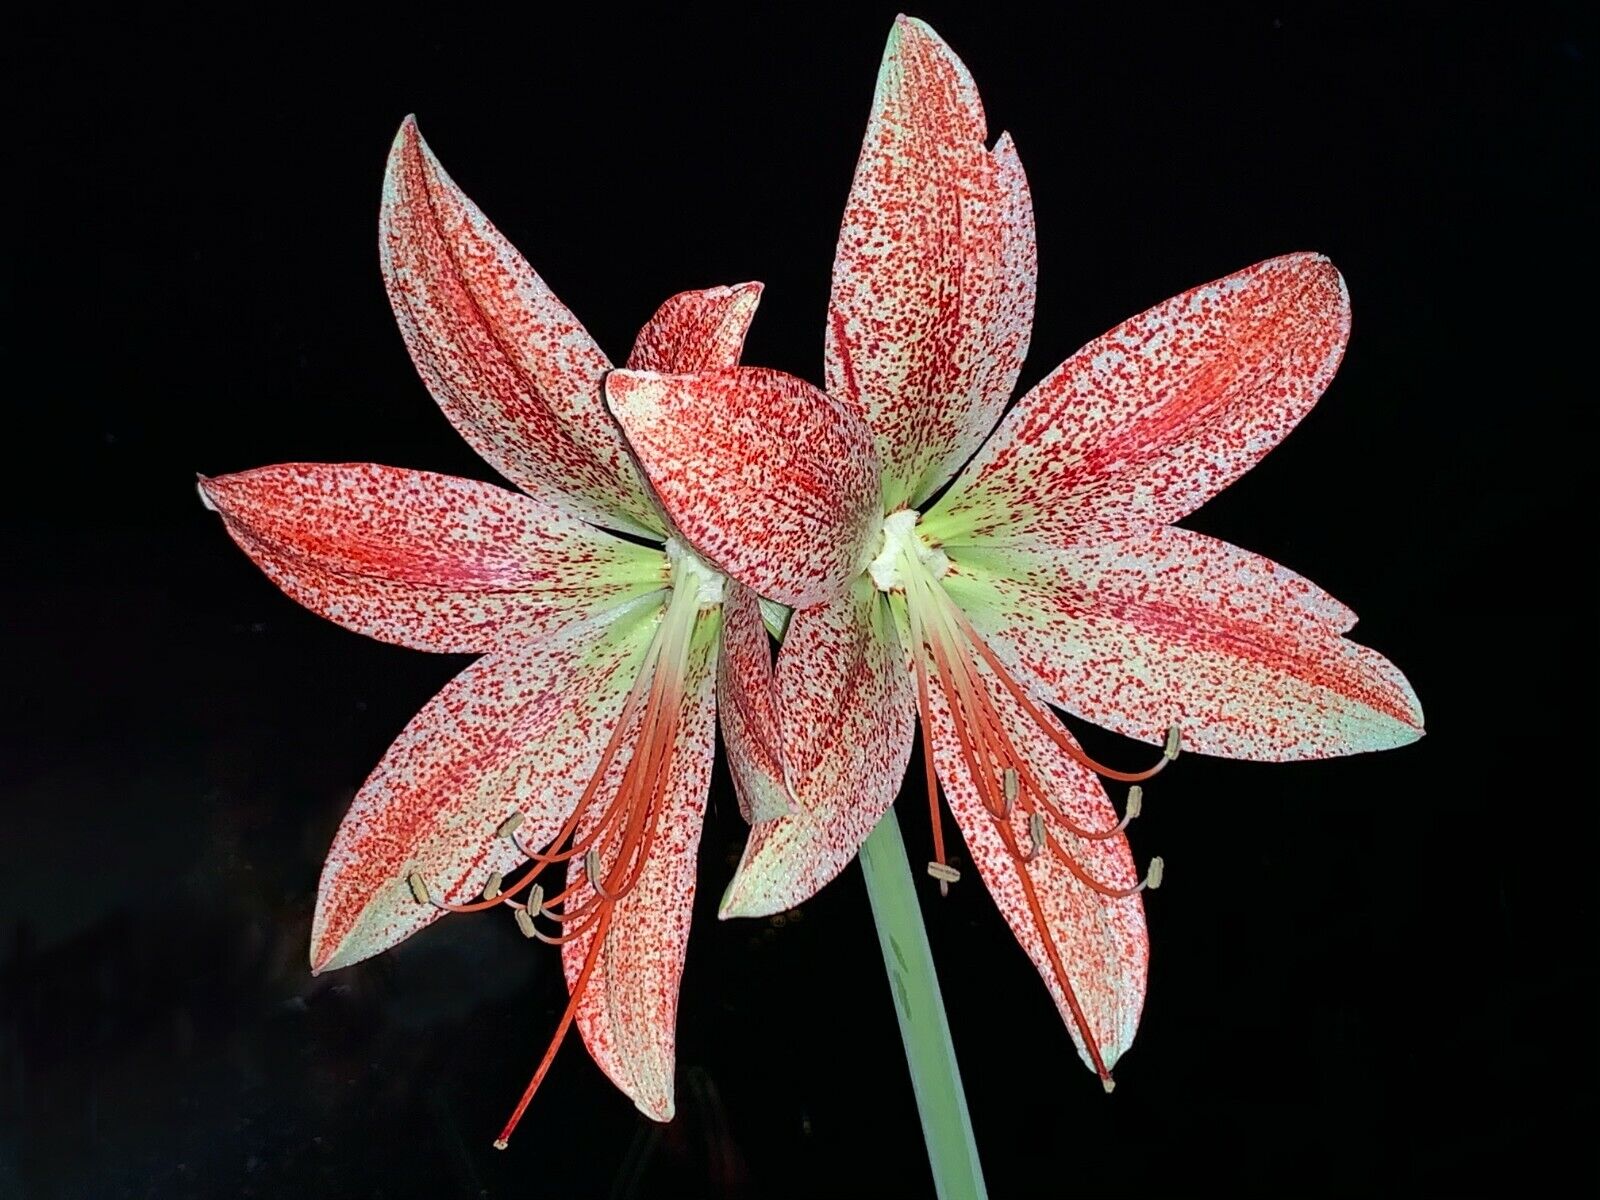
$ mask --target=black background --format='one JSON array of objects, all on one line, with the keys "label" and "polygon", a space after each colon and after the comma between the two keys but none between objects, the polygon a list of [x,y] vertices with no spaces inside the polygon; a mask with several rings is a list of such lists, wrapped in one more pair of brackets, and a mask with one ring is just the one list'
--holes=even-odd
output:
[{"label": "black background", "polygon": [[[892,7],[771,6],[648,14],[519,10],[513,20],[465,3],[339,25],[323,15],[40,17],[8,34],[3,352],[7,374],[0,1000],[0,1194],[34,1197],[928,1195],[930,1177],[858,871],[785,919],[717,924],[713,910],[743,835],[720,767],[703,847],[701,901],[682,995],[677,1122],[651,1126],[570,1042],[508,1154],[488,1145],[544,1044],[564,997],[555,955],[496,918],[450,920],[377,960],[313,980],[304,959],[319,862],[348,798],[402,725],[463,662],[368,642],[300,611],[254,570],[195,499],[193,476],[289,460],[369,460],[487,478],[424,392],[397,337],[377,273],[375,213],[383,160],[398,121],[411,110],[448,168],[616,357],[668,292],[755,277],[768,285],[746,358],[817,379],[832,248]],[[1303,570],[1363,614],[1356,634],[1405,668],[1427,708],[1430,737],[1403,751],[1319,764],[1262,766],[1188,757],[1151,792],[1135,845],[1168,861],[1168,886],[1151,901],[1151,1000],[1111,1099],[1081,1066],[1035,974],[976,883],[925,907],[993,1196],[1474,1191],[1595,1175],[1584,1111],[1594,1101],[1593,606],[1578,470],[1591,411],[1594,37],[1577,4],[1483,16],[1462,6],[1094,6],[1013,12],[988,4],[920,8],[973,69],[995,130],[1012,130],[1034,187],[1041,261],[1038,315],[1024,387],[1107,326],[1187,287],[1289,249],[1327,251],[1349,279],[1356,327],[1344,368],[1321,404],[1265,463],[1189,523]],[[912,858],[926,857],[926,821],[907,806]]]}]

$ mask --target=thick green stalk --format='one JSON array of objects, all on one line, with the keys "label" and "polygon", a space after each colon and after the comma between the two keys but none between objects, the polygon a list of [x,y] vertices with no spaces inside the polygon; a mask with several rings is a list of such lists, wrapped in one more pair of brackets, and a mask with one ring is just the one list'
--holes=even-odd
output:
[{"label": "thick green stalk", "polygon": [[942,1200],[976,1200],[987,1195],[944,1007],[921,914],[919,898],[896,817],[891,809],[863,844],[860,855],[910,1071],[938,1197]]}]

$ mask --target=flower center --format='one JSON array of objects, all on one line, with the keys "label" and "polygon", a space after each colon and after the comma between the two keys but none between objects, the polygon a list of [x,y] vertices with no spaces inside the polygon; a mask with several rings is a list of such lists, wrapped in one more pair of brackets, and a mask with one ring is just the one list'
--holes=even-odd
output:
[{"label": "flower center", "polygon": [[883,524],[881,549],[869,566],[868,571],[876,586],[884,592],[905,592],[909,578],[908,570],[925,572],[938,581],[950,570],[950,560],[943,551],[930,545],[917,531],[916,527],[921,518],[917,510],[901,509],[887,515]]},{"label": "flower center", "polygon": [[698,597],[700,611],[720,606],[724,597],[725,575],[707,563],[676,538],[668,537],[663,548],[670,565],[670,580],[673,588],[689,590]]},{"label": "flower center", "polygon": [[[1017,715],[1043,732],[1068,758],[1106,778],[1136,785],[1160,772],[1179,753],[1178,729],[1171,729],[1160,761],[1139,773],[1114,770],[1091,759],[1050,714],[1017,682],[949,595],[941,578],[960,567],[916,532],[917,514],[902,510],[885,519],[884,548],[870,568],[878,588],[902,596],[911,635],[935,858],[927,867],[944,893],[960,874],[945,860],[932,730],[937,727],[952,734],[960,767],[1015,863],[1024,896],[1041,931],[1049,927],[1027,865],[1044,854],[1067,869],[1085,887],[1110,901],[1125,900],[1161,884],[1162,860],[1153,859],[1146,877],[1129,886],[1115,886],[1095,877],[1080,860],[1088,844],[1121,837],[1142,806],[1142,788],[1130,787],[1123,818],[1091,828],[1076,820],[1019,748]],[[1083,1042],[1109,1091],[1112,1078],[1056,948],[1046,933],[1045,947]]]}]

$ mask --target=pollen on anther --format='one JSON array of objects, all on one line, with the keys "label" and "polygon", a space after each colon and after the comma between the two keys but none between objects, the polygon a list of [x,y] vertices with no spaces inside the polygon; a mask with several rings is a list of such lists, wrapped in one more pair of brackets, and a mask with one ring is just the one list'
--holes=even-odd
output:
[{"label": "pollen on anther", "polygon": [[1170,761],[1175,760],[1179,755],[1181,747],[1181,728],[1175,724],[1168,728],[1163,754],[1164,758]]},{"label": "pollen on anther", "polygon": [[602,873],[601,860],[597,849],[590,847],[585,856],[585,867],[586,875],[591,884],[598,884]]},{"label": "pollen on anther", "polygon": [[1029,828],[1030,836],[1036,848],[1044,845],[1046,838],[1046,831],[1045,822],[1042,814],[1036,811],[1029,817]]},{"label": "pollen on anther", "polygon": [[519,930],[525,938],[533,938],[536,933],[536,929],[533,918],[527,909],[518,908],[513,910],[514,920]]},{"label": "pollen on anther", "polygon": [[542,884],[536,882],[531,888],[526,901],[526,911],[531,915],[539,912],[543,909],[544,895],[544,888]]},{"label": "pollen on anther", "polygon": [[943,883],[954,883],[959,881],[960,875],[959,871],[945,863],[934,861],[927,864],[927,873],[933,878]]},{"label": "pollen on anther", "polygon": [[1138,817],[1142,809],[1142,787],[1138,785],[1132,785],[1129,790],[1126,801],[1125,812],[1125,820],[1130,821]]},{"label": "pollen on anther", "polygon": [[493,1147],[497,1150],[504,1150],[508,1149],[508,1141],[503,1138],[494,1140]]},{"label": "pollen on anther", "polygon": [[1152,858],[1146,876],[1146,886],[1152,890],[1158,889],[1161,885],[1164,873],[1164,863],[1160,855]]},{"label": "pollen on anther", "polygon": [[485,883],[483,894],[483,899],[493,899],[500,895],[503,882],[503,874],[499,872],[493,872]]},{"label": "pollen on anther", "polygon": [[496,836],[502,838],[508,838],[520,827],[524,819],[520,812],[513,812],[496,828]]},{"label": "pollen on anther", "polygon": [[413,871],[407,877],[406,881],[413,896],[418,903],[430,903],[431,899],[427,884],[420,873]]},{"label": "pollen on anther", "polygon": [[1101,1081],[1106,1094],[1110,1094],[1114,1092],[1115,1086],[1115,1080],[1109,1077],[1103,1077]]},{"label": "pollen on anther", "polygon": [[1019,792],[1019,778],[1016,769],[1007,767],[1002,774],[1003,795],[1008,812],[1015,803]]}]

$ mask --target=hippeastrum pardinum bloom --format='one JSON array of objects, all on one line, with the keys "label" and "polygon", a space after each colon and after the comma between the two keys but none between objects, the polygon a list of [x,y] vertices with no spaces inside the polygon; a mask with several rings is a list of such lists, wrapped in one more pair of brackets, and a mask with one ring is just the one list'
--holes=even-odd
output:
[{"label": "hippeastrum pardinum bloom", "polygon": [[[774,671],[784,759],[798,812],[754,828],[722,915],[769,913],[799,902],[838,872],[889,807],[903,775],[919,714],[940,886],[957,877],[944,856],[936,794],[940,783],[979,873],[1050,990],[1083,1059],[1104,1081],[1136,1033],[1149,957],[1140,890],[1159,883],[1159,859],[1140,877],[1123,831],[1139,809],[1136,789],[1119,817],[1100,779],[1138,784],[1185,749],[1264,762],[1309,759],[1401,746],[1422,735],[1422,712],[1404,676],[1380,654],[1343,638],[1355,614],[1310,581],[1265,558],[1174,525],[1250,468],[1306,414],[1334,376],[1350,329],[1344,281],[1325,257],[1293,253],[1191,290],[1123,323],[1070,357],[1003,416],[1029,341],[1036,269],[1030,193],[1009,137],[988,150],[981,102],[964,66],[925,25],[901,17],[890,38],[838,245],[826,334],[826,393],[778,372],[738,367],[691,375],[619,371],[606,378],[607,399],[671,519],[706,560],[765,596],[796,607]],[[1150,770],[1120,773],[1091,760],[1049,711],[1049,705],[1163,750]]]},{"label": "hippeastrum pardinum bloom", "polygon": [[[360,634],[423,650],[481,654],[408,724],[359,791],[335,838],[321,879],[310,946],[314,972],[347,966],[387,949],[449,912],[509,906],[524,935],[561,945],[571,1003],[499,1143],[505,1143],[574,1020],[598,1066],[652,1119],[672,1118],[675,1013],[695,890],[695,861],[713,759],[717,712],[741,804],[756,821],[789,811],[772,714],[770,646],[756,598],[674,539],[603,406],[600,381],[612,365],[575,317],[445,173],[408,118],[392,146],[383,191],[380,246],[384,281],[406,344],[428,389],[465,440],[522,492],[466,479],[369,464],[290,464],[200,480],[201,492],[239,546],[293,599]],[[626,363],[633,368],[683,372],[736,364],[761,286],[747,284],[674,295],[645,324]]]}]

